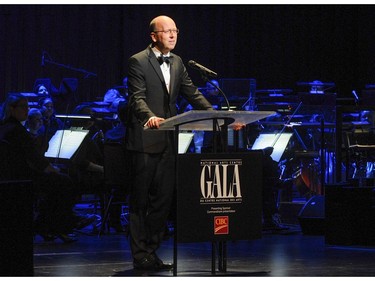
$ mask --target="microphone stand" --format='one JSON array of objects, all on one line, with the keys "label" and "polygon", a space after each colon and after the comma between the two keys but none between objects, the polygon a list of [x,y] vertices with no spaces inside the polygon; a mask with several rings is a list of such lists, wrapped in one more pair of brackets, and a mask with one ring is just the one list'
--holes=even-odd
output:
[{"label": "microphone stand", "polygon": [[[219,271],[226,272],[227,248],[226,241],[220,241],[218,242],[214,241],[211,243],[212,261],[211,270],[214,275],[215,273],[215,260],[216,250],[218,250],[218,267]],[[209,80],[205,72],[204,71],[200,71],[202,79],[210,84],[220,92],[224,98],[228,108],[228,111],[231,111],[229,102],[225,94],[219,87]],[[222,142],[223,150],[227,153],[227,147],[226,149],[227,144],[228,132],[227,134],[228,126],[225,121],[224,123],[222,133],[220,134]],[[216,154],[217,152],[216,128],[219,128],[217,121],[215,118],[213,126],[213,149]]]},{"label": "microphone stand", "polygon": [[254,100],[254,97],[250,96],[241,107],[243,109],[247,110],[246,107],[248,103],[249,110],[255,110],[256,108]]},{"label": "microphone stand", "polygon": [[224,92],[216,85],[208,79],[207,75],[205,75],[205,72],[201,71],[201,76],[204,81],[207,82],[216,88],[221,94],[224,98],[228,108],[228,111],[231,111],[229,102]]},{"label": "microphone stand", "polygon": [[[284,124],[282,129],[278,134],[271,147],[274,147],[276,143],[281,136],[284,131],[288,125],[289,125],[291,120],[295,115],[301,106],[302,104],[302,102],[300,102],[297,107],[294,111],[293,113]],[[293,129],[295,132],[298,139],[303,147],[304,150],[307,150],[307,148],[303,141],[299,135],[295,130],[294,127]]]},{"label": "microphone stand", "polygon": [[44,61],[46,63],[48,63],[61,67],[71,70],[83,73],[85,74],[85,79],[91,77],[97,77],[97,74],[91,72],[85,71],[87,70],[77,68],[67,65],[55,62],[53,60],[45,58]]}]

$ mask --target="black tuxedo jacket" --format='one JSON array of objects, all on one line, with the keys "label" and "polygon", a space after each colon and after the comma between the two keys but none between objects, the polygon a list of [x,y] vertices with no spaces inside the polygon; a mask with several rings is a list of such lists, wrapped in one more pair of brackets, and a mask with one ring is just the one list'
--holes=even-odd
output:
[{"label": "black tuxedo jacket", "polygon": [[128,61],[129,65],[128,77],[129,103],[130,108],[127,132],[127,150],[149,153],[159,153],[163,151],[168,143],[167,139],[170,132],[160,130],[144,130],[144,124],[153,116],[161,117],[166,119],[177,114],[176,100],[180,94],[197,110],[212,110],[212,106],[192,82],[180,57],[171,52],[170,75],[170,92],[168,93],[162,72],[158,61],[150,46],[148,48],[132,56]]}]

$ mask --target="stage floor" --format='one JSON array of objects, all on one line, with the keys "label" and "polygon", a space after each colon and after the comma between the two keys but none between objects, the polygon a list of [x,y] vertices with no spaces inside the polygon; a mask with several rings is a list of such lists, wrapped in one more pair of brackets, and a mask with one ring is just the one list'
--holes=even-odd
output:
[{"label": "stage floor", "polygon": [[[291,230],[283,233],[263,233],[261,239],[249,241],[227,241],[227,265],[226,272],[217,271],[217,264],[215,275],[234,276],[248,276],[271,277],[300,276],[306,277],[321,276],[375,276],[375,247],[369,246],[342,246],[326,245],[324,235],[303,235],[298,225],[292,225]],[[144,273],[134,271],[128,241],[124,234],[110,233],[99,236],[90,230],[77,235],[79,241],[69,244],[64,244],[57,240],[53,242],[45,242],[37,235],[34,240],[34,276],[55,277],[99,277],[122,276],[173,276],[173,272]],[[211,276],[212,244],[208,243],[179,243],[177,249],[177,276]],[[158,254],[165,262],[173,262],[173,237],[165,240]]]}]

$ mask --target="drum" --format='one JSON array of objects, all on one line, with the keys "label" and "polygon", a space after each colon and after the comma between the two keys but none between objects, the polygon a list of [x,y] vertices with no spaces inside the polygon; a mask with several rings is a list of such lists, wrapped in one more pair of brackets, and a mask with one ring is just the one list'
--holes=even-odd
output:
[{"label": "drum", "polygon": [[323,195],[321,183],[320,178],[320,170],[319,165],[315,163],[313,159],[303,163],[293,175],[293,181],[295,188],[301,197],[305,197],[307,199],[315,195]]}]

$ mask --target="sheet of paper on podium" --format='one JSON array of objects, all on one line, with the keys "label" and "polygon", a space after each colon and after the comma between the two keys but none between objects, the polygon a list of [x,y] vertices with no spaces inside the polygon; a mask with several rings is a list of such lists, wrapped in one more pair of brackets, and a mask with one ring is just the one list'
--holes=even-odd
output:
[{"label": "sheet of paper on podium", "polygon": [[186,153],[194,137],[194,133],[190,133],[184,132],[186,133],[179,133],[178,152],[179,154],[183,154]]},{"label": "sheet of paper on podium", "polygon": [[87,135],[89,131],[87,130],[58,130],[49,142],[49,147],[45,155],[47,157],[52,158],[71,159],[75,152],[77,151],[84,139]]}]

